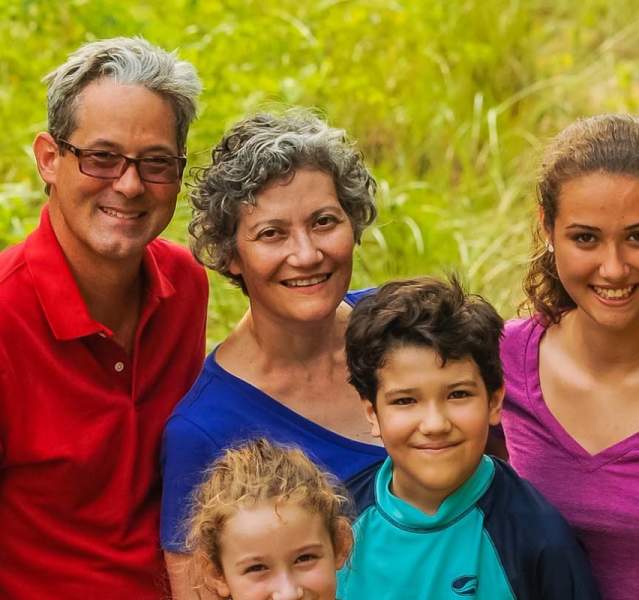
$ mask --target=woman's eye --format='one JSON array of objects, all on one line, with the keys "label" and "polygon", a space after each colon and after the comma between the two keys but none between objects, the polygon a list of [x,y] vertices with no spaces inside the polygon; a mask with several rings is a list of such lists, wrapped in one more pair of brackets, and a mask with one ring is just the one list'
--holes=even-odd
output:
[{"label": "woman's eye", "polygon": [[591,233],[584,232],[577,234],[572,239],[579,244],[590,244],[596,241],[595,235]]},{"label": "woman's eye", "polygon": [[639,242],[639,231],[637,231],[629,233],[628,238],[629,241],[634,242]]},{"label": "woman's eye", "polygon": [[270,229],[265,229],[259,232],[257,238],[265,241],[277,239],[280,234],[279,230],[272,228],[268,228]]},{"label": "woman's eye", "polygon": [[316,225],[322,228],[328,227],[333,225],[337,223],[338,219],[333,215],[320,215],[316,220]]}]

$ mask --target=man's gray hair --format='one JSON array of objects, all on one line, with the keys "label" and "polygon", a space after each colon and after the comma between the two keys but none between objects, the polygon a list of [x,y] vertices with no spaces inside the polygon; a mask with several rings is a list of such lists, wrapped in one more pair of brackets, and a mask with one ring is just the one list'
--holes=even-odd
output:
[{"label": "man's gray hair", "polygon": [[170,53],[151,44],[142,38],[117,37],[85,44],[69,56],[68,60],[42,80],[48,84],[48,132],[56,139],[68,139],[77,126],[75,119],[78,98],[82,91],[89,83],[102,78],[111,78],[121,85],[140,85],[160,95],[171,103],[176,119],[176,139],[179,153],[185,152],[188,129],[196,114],[196,100],[201,90],[201,85],[195,69],[189,62],[178,60],[175,52]]}]

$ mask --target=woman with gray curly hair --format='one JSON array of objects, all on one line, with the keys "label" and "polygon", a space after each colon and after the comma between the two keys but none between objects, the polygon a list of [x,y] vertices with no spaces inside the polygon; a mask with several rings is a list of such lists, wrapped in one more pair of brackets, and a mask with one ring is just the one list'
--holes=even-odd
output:
[{"label": "woman with gray curly hair", "polygon": [[364,292],[348,292],[355,244],[376,213],[374,204],[375,182],[343,131],[332,128],[309,112],[297,111],[278,116],[263,114],[243,120],[231,128],[212,152],[212,164],[199,173],[192,199],[194,214],[190,229],[194,239],[194,252],[202,263],[223,274],[240,286],[249,298],[250,309],[227,338],[208,357],[200,377],[166,424],[163,455],[164,481],[161,534],[175,598],[192,597],[181,566],[186,563],[185,528],[191,495],[207,465],[227,447],[260,435],[280,443],[294,443],[348,485],[385,458],[385,451],[373,440],[356,392],[347,382],[343,335],[351,308]]}]

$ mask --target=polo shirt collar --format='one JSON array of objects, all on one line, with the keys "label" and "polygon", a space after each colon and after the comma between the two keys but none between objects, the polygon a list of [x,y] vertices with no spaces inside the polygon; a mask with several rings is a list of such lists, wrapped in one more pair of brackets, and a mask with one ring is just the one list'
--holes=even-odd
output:
[{"label": "polo shirt collar", "polygon": [[[104,325],[92,318],[71,271],[62,249],[52,228],[47,204],[41,211],[40,225],[25,241],[25,258],[38,298],[55,337],[60,340],[69,340],[95,334],[113,335],[111,331]],[[143,266],[145,274],[145,298],[141,313],[149,313],[161,300],[174,294],[175,290],[168,278],[160,271],[155,257],[147,245],[143,259]]]},{"label": "polo shirt collar", "polygon": [[378,508],[381,514],[399,528],[417,531],[424,531],[440,529],[456,521],[475,505],[477,501],[481,498],[493,480],[495,469],[493,461],[490,457],[483,455],[478,466],[469,479],[454,492],[444,500],[434,515],[429,515],[393,494],[390,489],[392,477],[392,459],[388,457],[377,472],[375,483],[375,495]]}]

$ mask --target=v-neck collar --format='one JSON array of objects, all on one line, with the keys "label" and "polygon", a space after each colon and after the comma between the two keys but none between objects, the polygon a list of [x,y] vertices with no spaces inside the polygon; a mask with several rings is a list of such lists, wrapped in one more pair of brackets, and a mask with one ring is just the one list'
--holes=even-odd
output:
[{"label": "v-neck collar", "polygon": [[524,359],[525,368],[528,375],[525,380],[527,398],[538,419],[547,427],[556,441],[581,464],[582,468],[589,471],[593,471],[605,465],[618,459],[630,451],[635,450],[639,441],[639,431],[594,454],[590,454],[563,426],[551,411],[543,398],[539,370],[541,340],[546,331],[546,327],[537,320],[534,325],[526,345]]}]

